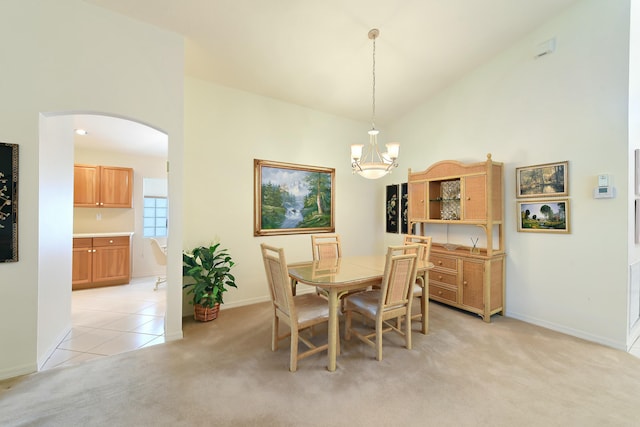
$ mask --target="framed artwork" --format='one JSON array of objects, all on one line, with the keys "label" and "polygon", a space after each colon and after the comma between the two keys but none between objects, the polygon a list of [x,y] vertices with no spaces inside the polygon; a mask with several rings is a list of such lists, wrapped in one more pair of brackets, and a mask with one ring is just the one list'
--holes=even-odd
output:
[{"label": "framed artwork", "polygon": [[401,186],[401,213],[400,211],[401,219],[401,234],[408,234],[408,183],[402,183]]},{"label": "framed artwork", "polygon": [[516,198],[533,198],[561,196],[568,196],[568,160],[562,162],[552,163],[523,167],[516,168]]},{"label": "framed artwork", "polygon": [[400,206],[398,190],[398,185],[387,185],[386,188],[386,233],[398,233],[399,229],[399,216]]},{"label": "framed artwork", "polygon": [[635,242],[636,244],[640,244],[640,199],[635,199]]},{"label": "framed artwork", "polygon": [[0,262],[18,262],[18,238],[17,234],[18,230],[17,224],[18,216],[18,144],[0,143]]},{"label": "framed artwork", "polygon": [[334,216],[335,169],[328,168],[254,159],[254,236],[331,232],[335,232]]},{"label": "framed artwork", "polygon": [[635,192],[636,196],[640,196],[640,149],[635,149],[634,153],[635,155]]},{"label": "framed artwork", "polygon": [[570,213],[569,199],[549,199],[547,200],[523,201],[517,202],[518,210],[518,232],[524,232],[570,233],[569,223]]}]

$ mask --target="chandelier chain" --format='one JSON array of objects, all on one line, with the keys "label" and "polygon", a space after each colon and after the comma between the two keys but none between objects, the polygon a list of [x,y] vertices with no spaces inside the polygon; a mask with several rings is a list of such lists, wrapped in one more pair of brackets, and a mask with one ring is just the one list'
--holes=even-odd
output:
[{"label": "chandelier chain", "polygon": [[372,101],[371,122],[372,128],[367,132],[369,136],[369,144],[366,148],[364,144],[351,144],[351,163],[353,174],[357,173],[363,177],[369,179],[378,179],[391,172],[392,169],[398,167],[397,161],[399,149],[399,144],[394,142],[386,144],[387,151],[381,152],[378,147],[377,138],[379,131],[375,128],[376,108],[376,39],[379,35],[379,30],[375,28],[369,31],[368,36],[373,43],[372,50]]},{"label": "chandelier chain", "polygon": [[372,128],[375,129],[375,117],[376,107],[375,100],[376,78],[376,73],[375,69],[376,65],[376,37],[373,37],[373,46],[372,65],[373,63],[372,70],[372,116],[371,120],[372,124]]}]

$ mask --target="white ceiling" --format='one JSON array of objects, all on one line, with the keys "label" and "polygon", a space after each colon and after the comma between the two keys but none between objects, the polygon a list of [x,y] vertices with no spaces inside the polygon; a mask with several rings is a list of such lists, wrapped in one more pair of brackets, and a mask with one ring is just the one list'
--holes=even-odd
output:
[{"label": "white ceiling", "polygon": [[186,74],[217,83],[356,120],[370,121],[372,106],[372,43],[366,35],[371,28],[381,29],[376,44],[376,126],[380,128],[414,108],[430,96],[514,43],[552,16],[579,0],[243,0],[83,0],[96,5],[183,35],[186,40]]},{"label": "white ceiling", "polygon": [[83,129],[87,131],[88,135],[75,135],[74,144],[76,148],[103,151],[115,151],[127,154],[160,157],[167,157],[168,149],[168,139],[167,134],[142,124],[120,118],[100,115],[82,114],[75,114],[74,119],[74,129]]}]

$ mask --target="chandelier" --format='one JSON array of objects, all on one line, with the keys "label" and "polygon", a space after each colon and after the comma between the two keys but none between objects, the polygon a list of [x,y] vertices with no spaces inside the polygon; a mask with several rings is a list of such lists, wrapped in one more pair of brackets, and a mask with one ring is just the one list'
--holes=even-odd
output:
[{"label": "chandelier", "polygon": [[372,128],[368,131],[369,137],[369,145],[365,148],[364,144],[355,144],[351,145],[351,158],[353,174],[357,173],[363,177],[369,179],[378,179],[390,172],[393,168],[399,166],[396,162],[399,151],[399,143],[390,143],[386,144],[387,151],[381,153],[378,147],[377,140],[377,136],[379,132],[375,127],[375,91],[376,85],[375,62],[375,43],[376,39],[379,35],[379,29],[371,29],[368,33],[368,38],[373,40],[372,104]]}]

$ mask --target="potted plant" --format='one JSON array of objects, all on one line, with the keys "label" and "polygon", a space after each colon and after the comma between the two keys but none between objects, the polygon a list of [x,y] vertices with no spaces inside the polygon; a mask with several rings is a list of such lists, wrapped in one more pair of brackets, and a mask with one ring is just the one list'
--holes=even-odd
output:
[{"label": "potted plant", "polygon": [[235,278],[229,271],[235,265],[226,249],[220,249],[220,242],[207,247],[202,245],[190,251],[183,252],[183,276],[191,278],[182,287],[188,289],[187,294],[193,294],[191,302],[194,306],[194,319],[202,321],[209,321],[217,318],[220,306],[223,302],[223,293],[227,291],[227,285],[236,288]]}]

